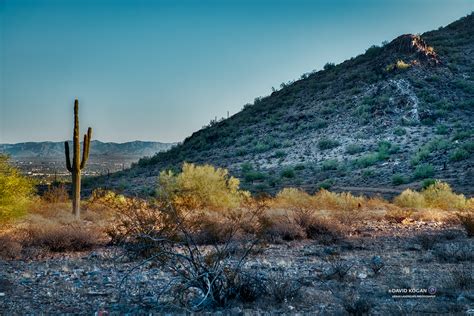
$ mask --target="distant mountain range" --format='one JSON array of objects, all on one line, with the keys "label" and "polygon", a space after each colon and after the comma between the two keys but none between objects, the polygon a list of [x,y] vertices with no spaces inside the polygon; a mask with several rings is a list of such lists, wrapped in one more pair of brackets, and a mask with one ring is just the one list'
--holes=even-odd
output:
[{"label": "distant mountain range", "polygon": [[[94,139],[91,143],[91,149],[90,153],[91,157],[110,158],[120,157],[130,159],[136,159],[148,156],[152,156],[159,152],[166,151],[177,143],[167,143],[144,141],[135,141],[122,143],[106,142],[102,142]],[[41,158],[48,159],[64,159],[64,142],[29,142],[13,144],[0,144],[0,153],[6,153],[14,159]]]}]

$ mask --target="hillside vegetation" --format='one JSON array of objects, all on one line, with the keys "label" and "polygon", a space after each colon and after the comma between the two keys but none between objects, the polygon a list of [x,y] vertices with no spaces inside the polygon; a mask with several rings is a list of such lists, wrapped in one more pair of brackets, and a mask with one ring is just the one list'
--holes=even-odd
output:
[{"label": "hillside vegetation", "polygon": [[380,46],[372,46],[363,54],[337,65],[328,63],[323,70],[305,74],[297,81],[282,84],[280,89],[265,97],[256,98],[254,103],[245,105],[243,110],[229,118],[211,122],[208,126],[194,133],[181,144],[166,152],[144,159],[127,171],[99,179],[90,187],[105,186],[144,195],[149,195],[161,170],[168,169],[179,170],[182,162],[209,163],[228,168],[233,175],[241,178],[243,187],[253,192],[276,193],[281,187],[294,186],[312,192],[322,187],[368,194],[385,193],[392,196],[408,187],[421,188],[434,178],[449,182],[457,191],[472,195],[474,136],[474,15],[472,14],[445,27],[419,35],[406,34]]}]

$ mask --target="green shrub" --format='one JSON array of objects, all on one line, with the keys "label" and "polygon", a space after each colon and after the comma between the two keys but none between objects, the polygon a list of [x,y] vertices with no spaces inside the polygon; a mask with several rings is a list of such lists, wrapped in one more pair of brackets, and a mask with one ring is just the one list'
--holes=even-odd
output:
[{"label": "green shrub", "polygon": [[453,136],[452,140],[454,141],[457,140],[462,140],[470,137],[472,133],[471,131],[457,131]]},{"label": "green shrub", "polygon": [[277,150],[274,154],[273,156],[276,158],[284,158],[286,156],[286,152],[282,150]]},{"label": "green shrub", "polygon": [[339,166],[339,161],[335,159],[330,159],[323,161],[321,167],[322,170],[337,170]]},{"label": "green shrub", "polygon": [[431,178],[430,178],[423,180],[421,184],[422,188],[422,189],[426,189],[432,185],[435,184],[436,180]]},{"label": "green shrub", "polygon": [[352,155],[363,152],[364,151],[364,147],[361,145],[353,143],[346,146],[346,153]]},{"label": "green shrub", "polygon": [[396,174],[392,176],[392,184],[395,185],[399,185],[403,184],[407,182],[407,180],[403,175],[399,174]]},{"label": "green shrub", "polygon": [[26,211],[29,204],[30,203],[35,191],[33,182],[29,179],[21,175],[19,171],[16,168],[12,167],[7,156],[0,154],[0,222],[10,220],[22,216]]},{"label": "green shrub", "polygon": [[450,154],[450,160],[455,162],[465,160],[469,158],[470,157],[470,153],[467,151],[461,148],[459,148],[455,150]]},{"label": "green shrub", "polygon": [[414,174],[414,179],[423,179],[430,178],[434,176],[434,167],[430,164],[421,164],[415,169]]},{"label": "green shrub", "polygon": [[355,162],[356,165],[361,168],[365,168],[371,166],[375,164],[379,161],[379,157],[378,153],[371,153],[373,154],[368,154],[357,159]]},{"label": "green shrub", "polygon": [[289,167],[281,171],[281,177],[284,178],[293,178],[295,177],[295,173],[293,168]]},{"label": "green shrub", "polygon": [[319,140],[318,145],[319,149],[324,150],[326,150],[334,148],[339,146],[340,144],[338,141],[329,139],[327,138],[323,138]]},{"label": "green shrub", "polygon": [[321,189],[328,190],[333,186],[334,182],[332,179],[327,179],[323,181],[318,184],[318,188]]},{"label": "green shrub", "polygon": [[253,171],[248,171],[248,172],[244,174],[244,181],[247,182],[252,182],[260,180],[264,180],[266,177],[264,173],[257,171],[251,170]]},{"label": "green shrub", "polygon": [[444,135],[448,134],[449,130],[447,126],[443,125],[438,125],[436,128],[436,129],[435,133],[440,135]]},{"label": "green shrub", "polygon": [[402,136],[406,134],[406,130],[404,128],[398,127],[394,130],[394,134],[398,136]]}]

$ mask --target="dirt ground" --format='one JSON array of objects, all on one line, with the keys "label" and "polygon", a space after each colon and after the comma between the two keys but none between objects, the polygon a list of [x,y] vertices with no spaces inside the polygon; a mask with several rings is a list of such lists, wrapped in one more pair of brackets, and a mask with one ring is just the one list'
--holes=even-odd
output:
[{"label": "dirt ground", "polygon": [[[245,265],[246,273],[258,276],[262,283],[262,295],[253,302],[231,301],[225,308],[209,307],[201,312],[228,314],[276,313],[336,315],[353,314],[389,315],[412,314],[474,314],[474,240],[468,237],[460,227],[433,222],[418,222],[395,224],[382,221],[369,221],[362,224],[344,240],[332,245],[324,245],[309,240],[267,245],[262,251],[252,255]],[[156,262],[133,258],[119,247],[103,247],[86,252],[50,255],[33,260],[22,260],[0,261],[0,315],[55,313],[87,314],[160,313],[183,313],[187,310],[165,303],[171,301],[166,291],[174,277],[170,271],[163,270]]]}]

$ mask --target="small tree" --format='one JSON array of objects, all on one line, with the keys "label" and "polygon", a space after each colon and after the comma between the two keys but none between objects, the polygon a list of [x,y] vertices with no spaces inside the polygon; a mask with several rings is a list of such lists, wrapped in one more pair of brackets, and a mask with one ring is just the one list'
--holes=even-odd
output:
[{"label": "small tree", "polygon": [[10,165],[8,156],[0,154],[0,222],[21,216],[25,211],[28,204],[35,191],[33,182],[29,179],[21,175],[19,171]]}]

